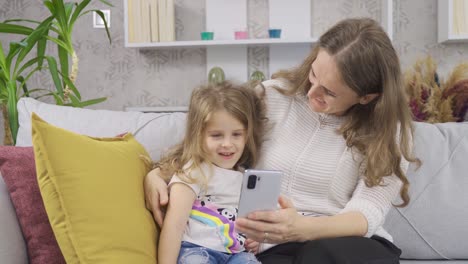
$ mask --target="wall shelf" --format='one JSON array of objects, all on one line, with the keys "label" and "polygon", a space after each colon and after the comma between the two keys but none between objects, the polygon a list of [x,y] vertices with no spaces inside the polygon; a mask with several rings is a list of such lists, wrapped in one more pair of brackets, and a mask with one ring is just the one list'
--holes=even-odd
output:
[{"label": "wall shelf", "polygon": [[170,47],[195,47],[218,46],[227,46],[231,45],[250,46],[264,45],[285,44],[312,44],[317,42],[317,38],[311,38],[295,39],[292,38],[288,39],[256,39],[234,40],[211,40],[207,41],[203,40],[187,41],[159,42],[139,43],[128,43],[126,47],[139,48],[147,48]]},{"label": "wall shelf", "polygon": [[187,112],[188,110],[188,106],[169,106],[167,107],[126,107],[125,110],[126,111],[147,112],[165,113],[174,112]]},{"label": "wall shelf", "polygon": [[[151,1],[149,0],[124,0],[124,6],[125,46],[131,48],[150,49],[194,47],[206,47],[206,72],[216,66],[223,69],[228,79],[244,82],[248,80],[248,47],[257,46],[269,46],[269,62],[268,69],[269,73],[265,72],[266,77],[279,70],[290,68],[298,65],[307,56],[312,46],[318,39],[312,30],[312,14],[313,2],[319,0],[296,0],[292,1],[278,0],[268,0],[269,16],[269,28],[282,28],[281,39],[255,39],[235,40],[233,34],[235,30],[247,28],[247,0],[205,0],[205,15],[206,23],[205,28],[214,32],[214,40],[173,41],[169,42],[149,42],[133,43],[128,41],[128,1]],[[381,11],[381,23],[391,40],[393,33],[393,0],[383,0]]]}]

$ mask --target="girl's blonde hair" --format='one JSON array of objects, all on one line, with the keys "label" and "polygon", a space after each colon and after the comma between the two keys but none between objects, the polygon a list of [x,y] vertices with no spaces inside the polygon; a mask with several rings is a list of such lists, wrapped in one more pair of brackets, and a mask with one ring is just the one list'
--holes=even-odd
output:
[{"label": "girl's blonde hair", "polygon": [[200,168],[200,165],[207,160],[207,154],[204,147],[204,135],[207,124],[214,112],[223,110],[226,111],[236,119],[241,122],[246,129],[246,144],[243,152],[239,160],[235,165],[235,169],[251,167],[255,165],[258,159],[258,153],[260,148],[265,126],[265,109],[263,101],[261,97],[263,93],[256,94],[253,83],[249,83],[242,85],[237,85],[229,81],[225,81],[219,84],[209,84],[198,87],[192,92],[187,116],[185,137],[182,142],[170,150],[156,165],[162,170],[162,175],[171,176],[176,173],[184,180],[191,183],[199,183],[205,188],[209,179],[208,175],[204,175],[200,181],[194,179],[189,175],[191,170]]},{"label": "girl's blonde hair", "polygon": [[312,65],[317,56],[319,50],[324,50],[333,57],[341,74],[342,81],[360,96],[375,93],[380,95],[367,105],[357,104],[351,107],[346,114],[348,118],[339,130],[344,137],[348,147],[354,147],[364,155],[366,185],[372,187],[383,183],[383,177],[395,174],[403,183],[400,193],[403,203],[399,206],[405,206],[410,202],[408,193],[409,183],[404,171],[399,167],[402,157],[411,162],[420,161],[412,156],[411,143],[413,130],[412,123],[412,117],[408,107],[399,60],[390,40],[378,23],[371,19],[347,19],[338,23],[322,35],[310,54],[300,66],[291,70],[281,71],[273,75],[273,78],[284,78],[293,83],[292,89],[282,93],[292,96],[298,94],[306,95],[311,86],[308,76]]}]

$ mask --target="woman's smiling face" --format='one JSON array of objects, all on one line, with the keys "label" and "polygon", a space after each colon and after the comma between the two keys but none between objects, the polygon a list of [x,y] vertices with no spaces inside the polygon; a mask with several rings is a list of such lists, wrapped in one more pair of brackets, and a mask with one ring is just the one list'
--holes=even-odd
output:
[{"label": "woman's smiling face", "polygon": [[321,113],[331,114],[340,116],[346,113],[346,111],[354,105],[360,102],[360,97],[349,87],[342,81],[342,78],[335,61],[333,57],[328,54],[325,50],[321,49],[318,53],[316,58],[312,64],[309,75],[309,79],[311,86],[307,94],[309,101],[309,105],[313,111]]}]

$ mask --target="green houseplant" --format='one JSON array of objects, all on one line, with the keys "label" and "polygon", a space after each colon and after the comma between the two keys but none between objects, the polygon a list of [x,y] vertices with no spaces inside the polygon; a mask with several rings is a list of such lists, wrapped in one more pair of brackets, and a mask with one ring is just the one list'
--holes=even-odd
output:
[{"label": "green houseplant", "polygon": [[[25,36],[21,41],[9,43],[8,53],[3,47],[3,43],[0,42],[0,103],[2,107],[5,123],[5,144],[14,144],[18,128],[17,102],[21,96],[33,96],[37,98],[45,96],[52,96],[58,105],[68,105],[76,107],[83,107],[104,101],[107,98],[99,98],[83,101],[75,83],[78,71],[78,59],[72,43],[72,33],[77,19],[90,12],[95,12],[104,20],[107,37],[111,40],[105,16],[100,10],[86,9],[92,0],[84,0],[77,2],[65,2],[61,0],[44,0],[44,6],[50,11],[50,15],[42,21],[38,21],[27,19],[10,19],[0,23],[0,33],[17,34]],[[45,89],[28,89],[27,82],[34,73],[47,68],[53,81],[55,90]],[[56,44],[58,53],[57,57],[46,54],[46,47],[49,42]],[[113,6],[104,0],[98,0],[106,5]],[[30,24],[36,27],[24,26]],[[35,55],[31,52],[35,50]],[[71,68],[69,67],[71,58]]]}]

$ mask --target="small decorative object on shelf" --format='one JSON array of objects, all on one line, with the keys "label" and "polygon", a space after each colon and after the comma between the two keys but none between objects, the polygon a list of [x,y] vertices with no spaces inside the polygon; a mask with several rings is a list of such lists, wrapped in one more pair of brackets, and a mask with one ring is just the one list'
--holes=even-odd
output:
[{"label": "small decorative object on shelf", "polygon": [[235,39],[248,39],[248,32],[245,30],[238,30],[240,31],[235,31],[234,34],[235,35]]},{"label": "small decorative object on shelf", "polygon": [[281,38],[281,29],[269,29],[269,37],[272,38]]},{"label": "small decorative object on shelf", "polygon": [[413,114],[413,118],[417,121],[432,123],[453,122],[462,122],[468,120],[468,63],[462,63],[456,66],[445,81],[441,81],[437,73],[437,65],[429,55],[426,59],[417,61],[411,70],[405,73],[405,87],[410,99],[409,105]]},{"label": "small decorative object on shelf", "polygon": [[201,40],[213,40],[214,38],[214,32],[208,31],[204,31],[200,33],[201,37]]},{"label": "small decorative object on shelf", "polygon": [[212,67],[208,74],[208,79],[209,83],[216,84],[222,83],[225,79],[225,75],[223,69],[219,67]]},{"label": "small decorative object on shelf", "polygon": [[262,82],[266,79],[264,74],[262,74],[264,73],[258,70],[257,70],[253,72],[250,77],[250,80],[254,81],[258,81]]}]

